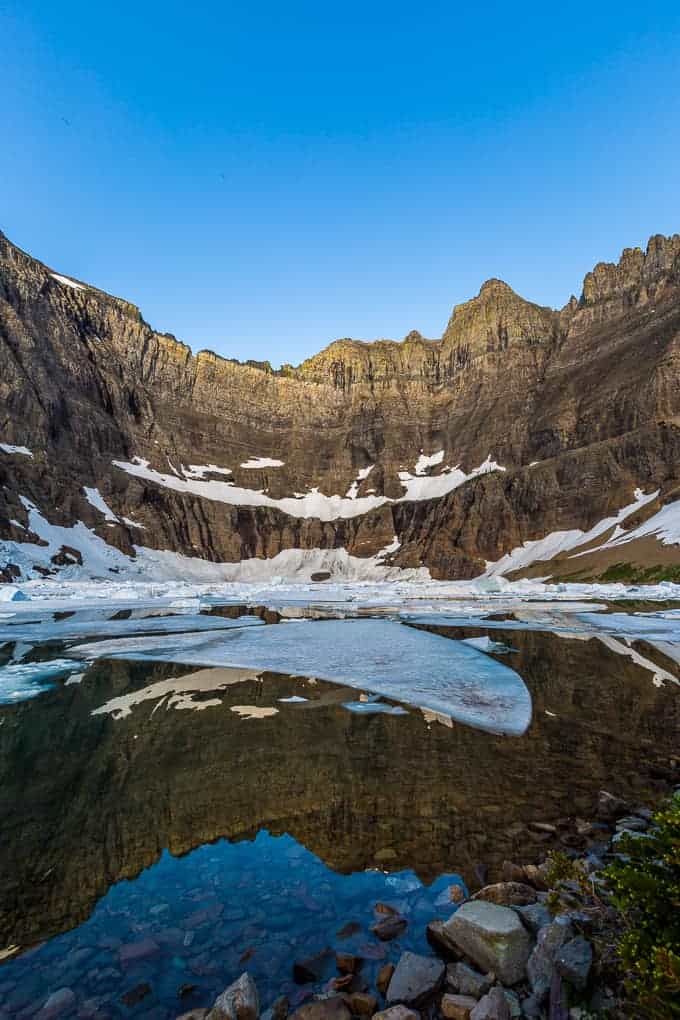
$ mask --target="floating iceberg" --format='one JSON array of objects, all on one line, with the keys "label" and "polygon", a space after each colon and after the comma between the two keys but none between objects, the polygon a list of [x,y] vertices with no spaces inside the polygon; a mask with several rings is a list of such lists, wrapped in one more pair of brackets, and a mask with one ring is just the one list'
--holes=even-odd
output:
[{"label": "floating iceberg", "polygon": [[526,731],[531,719],[531,697],[520,676],[513,670],[464,643],[410,628],[397,622],[376,619],[301,621],[294,627],[274,625],[234,629],[217,635],[189,634],[102,642],[73,648],[73,654],[88,658],[97,655],[181,662],[203,666],[225,666],[309,676],[343,684],[423,708],[491,732],[520,735]]}]

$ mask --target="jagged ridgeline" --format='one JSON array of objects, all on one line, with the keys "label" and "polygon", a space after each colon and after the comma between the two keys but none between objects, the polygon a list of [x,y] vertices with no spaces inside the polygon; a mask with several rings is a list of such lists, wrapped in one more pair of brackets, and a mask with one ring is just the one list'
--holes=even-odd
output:
[{"label": "jagged ridgeline", "polygon": [[242,560],[276,559],[269,569],[277,574],[306,567],[354,576],[468,578],[487,572],[573,579],[680,580],[680,338],[680,235],[652,237],[646,251],[627,248],[618,264],[600,264],[585,278],[581,296],[557,311],[527,302],[500,280],[487,281],[475,298],[455,308],[440,340],[412,332],[401,342],[338,340],[297,367],[228,360],[206,351],[195,354],[172,336],[155,332],[134,305],[64,275],[22,252],[0,233],[0,568],[4,580],[62,571],[101,575],[187,568],[176,555],[225,565],[220,576],[237,576]]}]

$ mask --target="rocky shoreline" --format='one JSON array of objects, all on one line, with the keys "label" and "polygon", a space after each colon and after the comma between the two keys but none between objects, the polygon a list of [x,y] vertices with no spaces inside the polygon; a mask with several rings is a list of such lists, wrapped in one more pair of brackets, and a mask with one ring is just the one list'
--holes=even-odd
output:
[{"label": "rocky shoreline", "polygon": [[[367,969],[363,956],[328,949],[311,959],[295,961],[292,974],[301,991],[295,1003],[282,996],[261,1012],[257,986],[247,971],[218,997],[212,1007],[195,1008],[179,1015],[177,1020],[311,1020],[440,1020],[585,1020],[592,1017],[641,1017],[627,1001],[614,950],[620,926],[603,871],[608,864],[622,857],[618,845],[625,833],[643,838],[655,828],[651,809],[632,805],[601,790],[593,822],[576,819],[574,836],[586,849],[551,852],[541,864],[504,863],[502,881],[486,885],[468,897],[461,885],[449,885],[447,893],[458,908],[447,920],[430,920],[425,933],[435,955],[428,956],[404,950],[397,962]],[[403,934],[409,922],[394,904],[376,903],[372,934],[383,943]],[[542,823],[547,839],[556,834],[555,825]],[[337,974],[328,978],[329,967],[334,965]]]}]

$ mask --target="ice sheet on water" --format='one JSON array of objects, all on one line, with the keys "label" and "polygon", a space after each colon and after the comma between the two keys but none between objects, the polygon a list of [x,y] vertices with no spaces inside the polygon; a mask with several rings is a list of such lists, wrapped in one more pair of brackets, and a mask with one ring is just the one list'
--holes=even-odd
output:
[{"label": "ice sheet on water", "polygon": [[0,621],[0,642],[11,640],[26,640],[35,641],[83,639],[105,634],[110,637],[140,634],[171,634],[185,632],[226,630],[235,627],[263,625],[263,621],[254,616],[244,616],[234,619],[182,613],[175,616],[131,617],[127,619],[111,619],[101,612],[77,613],[72,617],[55,621],[51,612],[38,624],[24,624],[19,620],[13,623]]},{"label": "ice sheet on water", "polygon": [[14,703],[32,698],[50,687],[50,683],[44,682],[59,676],[63,676],[82,670],[84,663],[75,661],[71,659],[57,659],[51,661],[14,664],[0,668],[0,704]]},{"label": "ice sheet on water", "polygon": [[87,658],[101,654],[132,658],[156,659],[208,666],[227,666],[315,677],[369,691],[452,717],[457,720],[488,731],[519,735],[527,729],[531,719],[531,697],[520,676],[513,670],[461,642],[415,630],[396,622],[377,619],[302,621],[294,627],[279,625],[239,628],[217,635],[203,634],[153,638],[139,638],[75,647],[73,653]]},{"label": "ice sheet on water", "polygon": [[478,637],[463,639],[463,643],[480,651],[490,654],[506,654],[515,650],[504,643],[492,640],[488,635]]}]

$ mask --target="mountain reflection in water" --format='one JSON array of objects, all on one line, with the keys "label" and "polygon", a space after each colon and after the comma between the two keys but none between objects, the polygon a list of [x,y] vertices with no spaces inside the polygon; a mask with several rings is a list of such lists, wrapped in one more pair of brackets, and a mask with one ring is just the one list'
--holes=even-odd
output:
[{"label": "mountain reflection in water", "polygon": [[[471,883],[476,864],[487,865],[493,880],[505,858],[540,856],[545,835],[528,831],[527,823],[590,816],[599,788],[644,801],[672,780],[680,716],[676,686],[655,687],[647,670],[596,640],[565,640],[548,633],[493,630],[490,637],[516,650],[499,658],[519,673],[531,693],[534,717],[524,737],[501,737],[458,724],[440,725],[410,707],[405,715],[351,713],[341,705],[357,696],[339,685],[276,674],[251,675],[192,696],[194,702],[209,697],[211,705],[199,711],[154,700],[139,700],[123,718],[91,714],[106,702],[196,671],[197,666],[99,659],[79,684],[55,687],[31,701],[0,707],[0,889],[0,946],[26,946],[82,924],[112,885],[156,864],[166,848],[175,858],[214,840],[251,841],[264,828],[274,835],[288,833],[323,862],[326,883],[356,881],[343,875],[376,866],[393,871],[413,869],[426,884],[444,873],[457,873]],[[257,865],[245,859],[259,843],[243,842],[243,863],[228,873],[220,867],[206,881],[217,886],[226,913],[234,896],[247,917],[232,921],[240,933],[249,923],[270,933],[277,930],[266,917],[248,921],[249,882],[256,882]],[[164,928],[163,912],[135,917],[134,895],[128,905],[142,934]],[[229,950],[216,980],[222,987],[240,972]],[[8,961],[0,969],[0,1004],[3,984],[30,956]],[[278,709],[262,718],[240,718],[236,706]],[[486,632],[481,628],[440,628],[440,633],[470,638]],[[161,866],[181,869],[192,859],[173,860],[167,853]],[[209,939],[221,923],[201,925],[200,939]],[[303,696],[307,701],[283,703],[282,699]],[[270,936],[257,936],[259,952]]]}]

